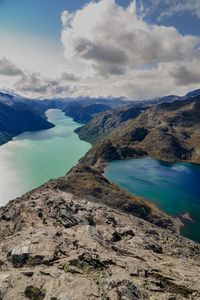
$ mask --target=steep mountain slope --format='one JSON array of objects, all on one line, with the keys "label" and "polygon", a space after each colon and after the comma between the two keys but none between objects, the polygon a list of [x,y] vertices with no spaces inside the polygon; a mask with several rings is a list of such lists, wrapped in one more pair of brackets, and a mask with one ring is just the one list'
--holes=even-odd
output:
[{"label": "steep mountain slope", "polygon": [[67,116],[71,117],[77,122],[85,124],[95,117],[98,113],[102,112],[119,107],[122,107],[131,102],[126,99],[120,98],[111,99],[113,98],[98,98],[78,97],[80,98],[76,98],[72,99],[73,98],[59,99],[56,100],[52,99],[47,99],[42,101],[46,108],[46,109],[53,108],[61,109]]},{"label": "steep mountain slope", "polygon": [[188,93],[184,96],[180,96],[172,95],[141,101],[131,101],[125,105],[121,107],[107,111],[101,114],[99,114],[84,126],[76,130],[80,138],[89,142],[94,143],[98,140],[98,141],[103,138],[108,134],[114,129],[118,127],[123,123],[131,119],[135,118],[142,112],[154,105],[158,105],[164,103],[171,103],[177,101],[184,101],[191,98],[195,97],[200,96],[200,90],[196,90]]},{"label": "steep mountain slope", "polygon": [[82,123],[86,123],[91,120],[94,116],[100,112],[108,110],[113,108],[122,106],[128,103],[128,100],[122,98],[118,98],[114,100],[107,98],[77,98],[73,99],[69,98],[63,99],[59,99],[33,100],[21,97],[19,95],[6,93],[7,92],[0,92],[0,145],[10,140],[14,136],[19,134],[25,131],[29,131],[47,129],[52,127],[53,125],[46,121],[44,114],[46,110],[53,108],[54,109],[61,109],[67,116],[72,117],[74,121]]},{"label": "steep mountain slope", "polygon": [[123,123],[131,119],[135,118],[144,110],[143,107],[135,105],[136,104],[130,104],[132,105],[121,107],[123,108],[118,108],[99,114],[95,117],[88,123],[84,126],[79,128],[75,131],[79,136],[80,138],[87,141],[91,143],[95,143],[96,141],[101,139],[103,138],[114,129],[121,125]]},{"label": "steep mountain slope", "polygon": [[19,103],[13,104],[0,102],[0,145],[8,141],[13,137],[23,132],[28,131],[32,131],[46,129],[53,127],[54,125],[48,122],[39,112],[25,104],[26,103],[20,104]]},{"label": "steep mountain slope", "polygon": [[184,101],[176,101],[172,103],[163,103],[159,105],[151,107],[141,114],[135,119],[131,119],[115,129],[102,140],[93,147],[84,160],[93,165],[100,160],[105,161],[109,160],[143,156],[147,155],[168,161],[177,161],[182,160],[196,162],[200,162],[200,96],[196,96]]},{"label": "steep mountain slope", "polygon": [[196,89],[198,90],[194,90],[187,93],[186,95],[187,99],[189,97],[192,98],[190,97],[195,97],[200,96],[200,89]]},{"label": "steep mountain slope", "polygon": [[[76,122],[83,123],[87,123],[92,120],[98,124],[98,120],[101,122],[102,117],[109,118],[105,124],[110,129],[109,122],[111,119],[110,113],[112,117],[117,114],[119,120],[113,120],[111,126],[118,123],[118,125],[130,118],[138,115],[141,109],[145,110],[148,106],[165,102],[165,103],[169,103],[178,100],[184,100],[186,96],[181,97],[174,95],[170,95],[168,96],[140,101],[135,101],[121,97],[122,98],[92,98],[86,97],[55,99],[46,99],[41,101],[47,109],[50,108],[57,108],[63,110],[67,116],[72,117]],[[94,140],[96,135],[95,133],[91,133],[91,137],[90,141]],[[108,115],[103,113],[101,117],[98,113],[108,111]],[[95,116],[97,116],[97,120],[95,121]],[[121,108],[122,112],[120,114]],[[82,135],[82,132],[79,134]],[[82,138],[86,138],[85,136]],[[90,126],[93,127],[93,125]]]},{"label": "steep mountain slope", "polygon": [[64,107],[63,110],[67,116],[71,117],[75,120],[74,121],[81,123],[86,123],[90,121],[95,115],[101,112],[111,109],[111,107],[107,105],[103,104],[94,104],[96,103],[89,105],[86,106],[74,104],[69,104]]},{"label": "steep mountain slope", "polygon": [[[87,123],[101,112],[116,109],[113,113],[109,112],[97,117],[93,124],[89,125],[89,128],[83,129],[79,132],[80,137],[89,141],[92,142],[96,141],[96,137],[98,134],[98,138],[104,137],[104,135],[112,129],[131,118],[136,116],[142,111],[140,110],[156,103],[171,102],[176,99],[183,101],[184,97],[179,97],[174,95],[142,101],[136,101],[134,102],[124,98],[90,98],[84,97],[60,99],[30,100],[30,99],[24,98],[18,95],[0,91],[1,114],[2,120],[2,129],[0,126],[0,145],[6,142],[16,135],[24,131],[28,131],[51,128],[51,125],[44,119],[44,112],[48,109],[53,108],[60,109],[65,112],[66,115],[72,117],[76,122]],[[9,108],[11,110],[10,114],[11,118],[6,121],[3,116],[4,112],[5,107],[5,115]],[[191,95],[197,95],[199,91],[193,91]],[[24,122],[18,120],[24,117]],[[121,111],[119,110],[123,107],[127,107]],[[15,126],[15,128],[8,128],[6,128]],[[116,115],[115,119],[112,118]]]}]

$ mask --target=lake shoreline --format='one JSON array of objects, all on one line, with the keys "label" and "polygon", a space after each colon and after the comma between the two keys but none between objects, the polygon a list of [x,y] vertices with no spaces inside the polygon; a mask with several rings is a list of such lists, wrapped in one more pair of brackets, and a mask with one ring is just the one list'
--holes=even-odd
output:
[{"label": "lake shoreline", "polygon": [[[196,215],[196,210],[200,210],[200,205],[196,204],[198,200],[193,200],[195,205],[199,206],[192,208],[190,201],[190,196],[194,194],[194,199],[198,199],[198,191],[194,192],[194,188],[195,184],[192,184],[191,190],[187,192],[187,195],[184,195],[184,189],[188,180],[186,174],[183,176],[181,172],[188,172],[191,170],[194,172],[200,170],[195,166],[199,167],[199,164],[192,164],[188,162],[183,163],[177,162],[174,163],[170,162],[164,162],[160,160],[155,160],[159,164],[161,169],[164,168],[169,168],[170,171],[168,175],[169,175],[169,180],[171,175],[177,177],[173,181],[175,186],[175,182],[178,181],[177,174],[184,177],[184,183],[179,193],[181,192],[181,196],[176,196],[181,198],[181,202],[174,198],[178,192],[174,186],[174,191],[168,192],[169,196],[165,195],[163,199],[165,199],[166,204],[164,207],[159,201],[156,195],[160,192],[162,195],[167,188],[165,187],[166,183],[166,178],[167,174],[163,174],[163,178],[159,184],[157,188],[155,186],[154,196],[151,195],[155,179],[158,174],[155,173],[155,175],[151,174],[145,183],[142,181],[148,176],[145,176],[145,172],[149,172],[147,168],[142,172],[134,165],[132,170],[133,176],[126,184],[123,180],[123,175],[118,174],[126,172],[122,169],[125,168],[127,160],[116,160],[104,164],[104,170],[103,175],[109,180],[134,195],[143,197],[149,201],[154,203],[158,208],[174,218],[179,219],[180,231],[184,236],[191,238],[199,242],[200,241],[200,237],[197,238],[198,234],[192,233],[192,227],[199,228],[198,222],[196,220],[198,216],[194,217],[193,214]],[[152,161],[155,159],[148,157],[140,158],[130,159],[126,166],[130,169],[131,161],[137,161],[136,165],[142,160]],[[148,189],[145,193],[138,192],[138,190],[130,187],[130,185],[141,185],[141,189],[146,189],[148,185]],[[108,175],[109,166],[116,163],[121,167],[115,168],[112,172],[112,176]],[[170,209],[170,203],[168,200],[172,198],[174,199],[172,203]],[[186,209],[191,206],[192,212]],[[162,184],[164,184],[163,191],[162,190]],[[184,169],[181,171],[180,167]],[[153,169],[154,173],[157,171]],[[149,183],[153,180],[152,184]],[[140,167],[143,168],[142,164]],[[173,204],[175,200],[175,204]],[[178,211],[179,205],[180,207]]]},{"label": "lake shoreline", "polygon": [[0,174],[1,178],[0,187],[0,198],[2,199],[1,204],[4,205],[10,200],[20,196],[40,186],[53,178],[57,178],[66,174],[91,147],[90,144],[80,140],[78,136],[74,131],[77,128],[81,126],[81,124],[74,122],[72,118],[68,117],[61,110],[51,109],[46,112],[48,118],[54,125],[49,129],[25,132],[15,137],[10,141],[0,147]]},{"label": "lake shoreline", "polygon": [[[95,169],[97,169],[105,178],[106,176],[106,174],[105,174],[107,166],[109,165],[109,162],[101,160],[97,164],[96,162]],[[185,225],[179,214],[179,216],[178,217],[174,216],[175,219],[177,219],[177,221],[179,224],[180,231],[182,231],[182,229]],[[159,210],[163,211],[163,209],[153,201],[147,197],[144,198],[151,203],[158,207]],[[164,161],[159,159],[160,162],[163,163],[170,164],[168,165],[175,164],[173,165],[180,163],[178,162]],[[199,164],[198,163],[190,162],[185,162],[187,163],[195,165],[195,166]],[[131,160],[131,158],[127,158],[127,159],[120,160],[123,161]],[[77,128],[83,124],[81,124],[75,122],[78,126]],[[76,129],[76,127],[73,131],[76,136],[78,136],[75,131]],[[81,161],[85,159],[83,158],[86,156],[82,156],[82,159],[80,156]],[[143,156],[143,158],[148,158],[148,156]],[[139,158],[134,158],[137,159],[141,159],[141,157],[137,157]],[[24,133],[24,134],[28,134],[31,132],[26,132],[28,133]],[[67,168],[65,171],[65,175],[67,172]],[[14,137],[14,140],[18,138],[16,137]],[[67,118],[68,118],[66,115],[64,116]],[[42,183],[43,185],[46,181]],[[134,195],[136,194],[131,193]],[[43,130],[43,131],[47,131],[45,130]],[[39,132],[41,131],[36,131]],[[36,186],[35,188],[37,188]],[[47,130],[48,131],[48,128]]]}]

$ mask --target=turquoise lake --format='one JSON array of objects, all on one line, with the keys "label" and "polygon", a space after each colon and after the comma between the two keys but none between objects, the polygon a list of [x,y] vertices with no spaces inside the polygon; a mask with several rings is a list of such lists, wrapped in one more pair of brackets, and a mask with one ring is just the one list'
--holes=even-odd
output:
[{"label": "turquoise lake", "polygon": [[[184,223],[184,227],[182,227],[182,234],[193,240],[200,242],[200,166],[189,163],[175,163],[177,164],[168,163],[150,158],[143,158],[139,159],[132,159],[125,161],[114,161],[110,163],[105,172],[105,176],[111,181],[116,183],[133,194],[144,197],[156,203],[162,210],[171,215],[176,217],[180,217]],[[187,219],[189,215],[192,220]]]},{"label": "turquoise lake", "polygon": [[70,118],[65,116],[63,112],[55,109],[51,109],[46,112],[46,116],[51,123],[55,124],[55,127],[51,129],[24,133],[16,137],[11,141],[0,147],[0,206],[5,205],[10,200],[22,195],[46,182],[50,179],[65,175],[91,147],[90,144],[80,140],[77,134],[73,133],[75,129],[81,126]]}]

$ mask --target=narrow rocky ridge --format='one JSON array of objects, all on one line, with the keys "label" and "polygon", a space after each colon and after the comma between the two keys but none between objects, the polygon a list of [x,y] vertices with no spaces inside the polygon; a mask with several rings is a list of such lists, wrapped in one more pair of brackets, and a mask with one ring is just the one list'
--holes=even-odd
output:
[{"label": "narrow rocky ridge", "polygon": [[3,300],[41,299],[50,300],[85,300],[104,299],[108,300],[129,299],[199,299],[200,295],[199,276],[200,266],[199,245],[176,234],[136,217],[98,202],[91,201],[84,197],[77,197],[63,189],[63,184],[53,181],[40,188],[20,198],[10,202],[7,206],[0,209],[0,237],[1,241],[0,248],[0,295]]}]

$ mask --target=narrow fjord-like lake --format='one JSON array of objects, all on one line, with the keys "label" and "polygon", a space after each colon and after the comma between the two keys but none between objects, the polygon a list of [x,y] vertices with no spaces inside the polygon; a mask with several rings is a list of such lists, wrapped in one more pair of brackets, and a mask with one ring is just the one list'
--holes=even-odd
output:
[{"label": "narrow fjord-like lake", "polygon": [[0,206],[5,205],[10,200],[22,195],[46,182],[50,179],[65,175],[70,168],[77,164],[78,160],[90,149],[90,144],[80,140],[74,130],[81,125],[77,123],[70,118],[65,116],[63,112],[55,109],[52,109],[45,112],[49,122],[54,123],[56,127],[46,130],[24,133],[16,137],[11,141],[0,147]]},{"label": "narrow fjord-like lake", "polygon": [[144,197],[154,202],[165,212],[173,216],[180,217],[184,223],[184,227],[182,229],[182,233],[189,238],[200,242],[200,166],[189,163],[179,163],[173,164],[164,162],[150,158],[143,158],[139,159],[132,159],[125,161],[114,161],[110,163],[105,172],[105,176],[111,181],[115,182],[123,188],[136,195]]}]

